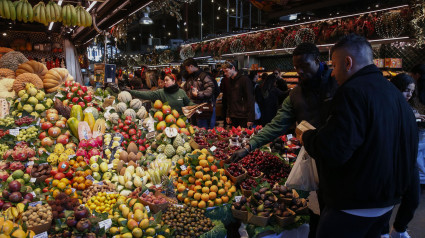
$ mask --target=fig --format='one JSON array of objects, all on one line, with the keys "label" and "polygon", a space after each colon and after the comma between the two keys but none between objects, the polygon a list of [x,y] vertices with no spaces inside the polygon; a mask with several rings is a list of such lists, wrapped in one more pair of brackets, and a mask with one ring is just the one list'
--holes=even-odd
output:
[{"label": "fig", "polygon": [[23,199],[22,194],[19,192],[13,192],[11,195],[10,193],[9,200],[14,203],[18,203],[22,201]]},{"label": "fig", "polygon": [[80,219],[76,225],[76,229],[80,232],[86,232],[90,230],[91,226],[91,224],[89,220],[85,218]]},{"label": "fig", "polygon": [[7,199],[8,199],[9,195],[10,197],[10,192],[7,190],[3,190],[2,194],[2,198]]},{"label": "fig", "polygon": [[67,226],[69,227],[73,227],[77,225],[77,221],[76,221],[74,216],[69,216],[66,221]]},{"label": "fig", "polygon": [[9,202],[8,202],[4,203],[4,204],[2,208],[2,210],[6,210],[11,207],[13,206],[13,204]]},{"label": "fig", "polygon": [[9,191],[13,192],[17,192],[20,191],[21,187],[21,183],[17,181],[13,181],[9,183]]},{"label": "fig", "polygon": [[87,218],[89,214],[89,213],[88,209],[84,206],[79,206],[74,209],[74,213],[75,219],[79,221],[80,220],[84,218]]}]

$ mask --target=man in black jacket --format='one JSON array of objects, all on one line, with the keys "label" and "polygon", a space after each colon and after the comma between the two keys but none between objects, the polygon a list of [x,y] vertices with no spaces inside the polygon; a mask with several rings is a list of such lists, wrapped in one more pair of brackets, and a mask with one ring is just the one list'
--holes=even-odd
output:
[{"label": "man in black jacket", "polygon": [[188,58],[183,62],[183,66],[188,74],[188,77],[183,87],[187,94],[190,99],[197,104],[203,103],[207,102],[213,104],[213,110],[212,114],[210,118],[197,118],[197,126],[202,127],[207,129],[211,129],[215,127],[215,122],[216,116],[215,109],[216,99],[214,96],[214,92],[215,88],[213,80],[215,80],[207,73],[202,71],[198,66],[197,62],[192,58]]},{"label": "man in black jacket", "polygon": [[237,127],[239,126],[241,127],[248,128],[252,126],[255,119],[255,115],[254,104],[255,103],[253,87],[251,80],[246,76],[243,75],[235,69],[235,67],[229,62],[225,62],[222,66],[223,71],[226,77],[230,79],[229,89],[228,94],[226,120],[227,124]]},{"label": "man in black jacket", "polygon": [[332,74],[340,85],[333,99],[329,116],[326,123],[320,128],[316,130],[310,130],[298,136],[304,144],[307,151],[317,162],[319,174],[320,187],[325,204],[325,208],[322,212],[317,234],[317,238],[348,237],[379,237],[383,226],[389,221],[392,209],[399,201],[409,184],[411,176],[417,175],[416,159],[418,140],[418,132],[413,112],[407,102],[395,87],[383,77],[381,72],[373,63],[372,47],[365,38],[352,34],[345,37],[332,48],[332,61],[334,68]]}]

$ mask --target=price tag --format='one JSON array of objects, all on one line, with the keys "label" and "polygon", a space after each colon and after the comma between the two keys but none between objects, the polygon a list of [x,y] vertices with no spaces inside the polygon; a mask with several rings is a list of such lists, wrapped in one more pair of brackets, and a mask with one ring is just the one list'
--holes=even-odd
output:
[{"label": "price tag", "polygon": [[235,196],[235,202],[239,202],[240,201],[242,196]]},{"label": "price tag", "polygon": [[41,201],[35,202],[34,202],[27,204],[32,207],[36,207],[38,204],[42,205],[42,202]]},{"label": "price tag", "polygon": [[186,171],[187,169],[185,165],[181,165],[180,168],[182,171]]},{"label": "price tag", "polygon": [[60,93],[62,92],[58,92],[56,95],[56,97],[62,97],[64,96]]},{"label": "price tag", "polygon": [[35,199],[36,195],[35,192],[31,192],[31,193]]},{"label": "price tag", "polygon": [[103,185],[103,182],[97,182],[99,183],[95,183],[98,185]]},{"label": "price tag", "polygon": [[85,177],[87,179],[92,181],[96,180],[90,175],[89,175]]},{"label": "price tag", "polygon": [[108,164],[108,169],[113,169],[113,164]]},{"label": "price tag", "polygon": [[68,158],[71,159],[75,157],[77,155],[73,154],[75,155],[69,155]]},{"label": "price tag", "polygon": [[75,188],[72,188],[72,193],[73,193],[77,190]]},{"label": "price tag", "polygon": [[106,194],[115,194],[115,192],[106,192]]},{"label": "price tag", "polygon": [[214,147],[213,145],[210,149],[210,151],[214,152],[216,149],[215,145]]},{"label": "price tag", "polygon": [[149,206],[145,206],[146,209],[148,213],[149,211],[150,213],[150,210]]},{"label": "price tag", "polygon": [[107,219],[105,220],[104,220],[100,222],[99,223],[99,227],[102,228],[104,227],[105,229],[106,230],[110,228],[112,224],[112,223],[111,219]]},{"label": "price tag", "polygon": [[107,83],[112,83],[112,78],[107,78]]},{"label": "price tag", "polygon": [[287,137],[288,141],[289,140],[293,138],[293,135],[292,134],[288,134]]},{"label": "price tag", "polygon": [[29,166],[34,165],[34,161],[29,161],[27,164],[27,166]]},{"label": "price tag", "polygon": [[162,184],[159,184],[154,186],[157,188],[161,188],[162,186]]},{"label": "price tag", "polygon": [[184,208],[184,206],[180,204],[174,204],[174,206],[180,208]]},{"label": "price tag", "polygon": [[150,189],[146,189],[144,193],[142,193],[148,195],[150,191],[148,190]]},{"label": "price tag", "polygon": [[15,136],[19,135],[19,129],[10,129],[9,132],[9,134]]},{"label": "price tag", "polygon": [[33,238],[48,238],[48,233],[46,232],[48,231],[44,232],[34,236]]},{"label": "price tag", "polygon": [[36,182],[36,178],[31,178],[30,181],[31,183],[35,183]]}]

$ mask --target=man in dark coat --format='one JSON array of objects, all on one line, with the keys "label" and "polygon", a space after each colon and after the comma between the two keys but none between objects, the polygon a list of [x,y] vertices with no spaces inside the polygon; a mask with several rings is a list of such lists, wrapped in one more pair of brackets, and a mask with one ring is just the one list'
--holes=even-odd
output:
[{"label": "man in dark coat", "polygon": [[332,73],[335,77],[339,87],[332,101],[331,109],[326,123],[317,130],[309,130],[296,136],[304,143],[306,150],[317,162],[320,186],[325,203],[325,207],[322,212],[317,233],[317,238],[350,237],[379,237],[383,227],[390,220],[392,207],[397,204],[409,185],[412,176],[417,176],[416,158],[418,145],[418,130],[412,110],[400,92],[387,80],[383,76],[380,70],[374,65],[371,45],[366,39],[354,34],[345,37],[334,46],[331,52],[334,69]]}]

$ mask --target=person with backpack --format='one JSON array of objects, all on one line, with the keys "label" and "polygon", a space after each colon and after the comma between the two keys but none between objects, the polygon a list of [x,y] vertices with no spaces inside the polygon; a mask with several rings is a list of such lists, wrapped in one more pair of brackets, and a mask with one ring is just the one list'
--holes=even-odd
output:
[{"label": "person with backpack", "polygon": [[183,88],[190,99],[197,104],[207,103],[207,106],[202,108],[209,108],[203,110],[203,112],[196,117],[196,122],[197,126],[202,128],[211,129],[215,127],[216,113],[215,114],[216,98],[219,93],[219,89],[216,80],[210,75],[199,68],[197,62],[192,58],[188,58],[183,62],[183,66],[188,73],[188,77],[185,84],[184,84]]}]

